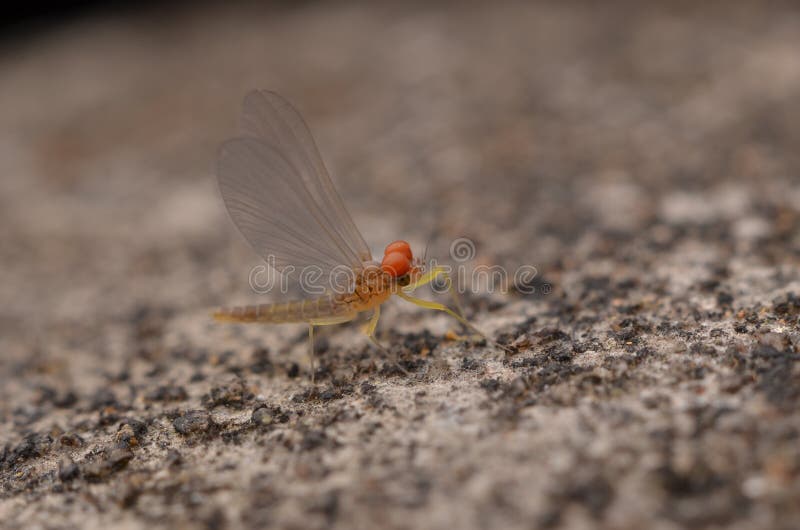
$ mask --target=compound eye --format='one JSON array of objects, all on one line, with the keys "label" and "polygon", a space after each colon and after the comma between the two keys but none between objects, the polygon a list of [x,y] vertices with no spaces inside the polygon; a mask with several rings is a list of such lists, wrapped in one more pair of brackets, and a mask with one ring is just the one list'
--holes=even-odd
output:
[{"label": "compound eye", "polygon": [[403,240],[398,240],[389,244],[385,249],[384,254],[387,255],[391,253],[398,252],[403,253],[409,260],[413,260],[413,255],[409,243]]},{"label": "compound eye", "polygon": [[381,263],[381,269],[393,278],[398,278],[407,274],[411,267],[411,262],[409,257],[405,253],[396,251],[394,252],[390,252],[385,255]]}]

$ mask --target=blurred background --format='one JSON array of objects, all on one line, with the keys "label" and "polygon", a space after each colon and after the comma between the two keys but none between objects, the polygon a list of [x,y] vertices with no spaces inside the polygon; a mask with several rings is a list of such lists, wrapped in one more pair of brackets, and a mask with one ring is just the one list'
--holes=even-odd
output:
[{"label": "blurred background", "polygon": [[[399,237],[445,260],[452,240],[466,236],[477,244],[476,264],[534,265],[552,294],[471,296],[471,315],[488,315],[488,330],[516,341],[543,329],[562,326],[570,359],[587,350],[582,366],[602,366],[604,359],[645,346],[659,354],[706,341],[719,353],[738,341],[759,342],[759,330],[786,334],[775,350],[795,351],[797,314],[762,322],[773,301],[798,288],[800,205],[800,11],[794,2],[466,2],[352,2],[214,2],[80,3],[44,11],[35,2],[2,23],[0,42],[0,263],[0,441],[9,455],[30,432],[69,431],[91,416],[98,391],[111,389],[117,408],[144,415],[141,394],[158,383],[187,387],[191,406],[227,367],[210,368],[204,384],[181,359],[232,352],[233,359],[247,359],[255,346],[302,358],[296,328],[223,331],[207,322],[208,309],[223,304],[260,302],[248,286],[248,273],[259,262],[226,216],[213,173],[217,147],[236,133],[241,100],[253,88],[275,89],[303,113],[352,215],[375,252]],[[627,486],[578,478],[577,494],[498,466],[477,469],[470,491],[459,489],[453,464],[427,486],[440,504],[415,506],[386,495],[390,524],[418,512],[417,524],[436,526],[463,515],[466,526],[592,524],[636,528],[658,512],[659,524],[742,524],[736,528],[764,527],[797,518],[798,466],[796,393],[783,398],[780,419],[796,441],[752,434],[792,462],[777,489],[758,481],[744,488],[747,478],[761,477],[763,462],[738,445],[705,483],[688,466],[686,487],[673,492],[636,468],[595,467],[601,477],[625,476]],[[32,514],[21,507],[20,491],[47,492],[62,454],[54,450],[27,471],[36,484],[23,483],[9,456],[0,495],[0,514],[21,527]],[[206,492],[203,521],[249,521],[236,502],[225,508],[224,496],[248,497],[234,484],[223,493]],[[449,324],[409,309],[391,309],[381,327],[442,333]],[[290,494],[279,521],[331,523],[324,508],[304,508],[300,495]],[[696,395],[673,379],[651,379],[643,378],[622,393],[637,403],[644,388]],[[371,487],[343,482],[338,503],[366,514],[376,503],[359,495]],[[624,318],[638,319],[641,342],[612,341]],[[537,361],[517,366],[504,364],[502,381],[535,377]],[[363,347],[356,330],[331,332],[342,352]],[[581,459],[562,461],[556,484],[573,484]],[[559,418],[569,417],[591,393],[574,387]],[[173,523],[194,519],[166,501],[158,509]],[[797,383],[795,356],[782,367],[784,389]],[[523,453],[544,451],[550,442],[534,438],[516,447]],[[655,417],[643,420],[639,434],[662,428],[673,421]],[[287,398],[298,383],[283,375],[271,382]],[[473,382],[464,395],[480,401],[487,392]],[[585,515],[570,515],[553,507],[577,504]],[[136,510],[124,516],[134,525],[150,519]],[[172,427],[165,427],[164,444],[178,447]],[[377,520],[339,513],[339,523]],[[605,434],[609,453],[620,449],[621,440]],[[139,455],[144,468],[159,461],[153,452]],[[651,447],[646,443],[630,452],[645,461]],[[86,441],[111,435],[85,427]],[[478,417],[469,425],[500,435]],[[737,317],[753,336],[734,332]],[[742,417],[757,418],[764,410],[748,409]],[[703,448],[688,452],[703,461]]]}]

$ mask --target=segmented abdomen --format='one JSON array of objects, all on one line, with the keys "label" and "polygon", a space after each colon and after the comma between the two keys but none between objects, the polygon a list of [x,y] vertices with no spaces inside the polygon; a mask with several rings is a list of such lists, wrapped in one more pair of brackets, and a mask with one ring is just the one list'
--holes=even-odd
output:
[{"label": "segmented abdomen", "polygon": [[283,303],[264,304],[223,308],[214,313],[214,318],[219,321],[230,322],[253,323],[257,322],[268,323],[280,323],[303,322],[345,315],[353,311],[348,304],[329,295],[317,298]]}]

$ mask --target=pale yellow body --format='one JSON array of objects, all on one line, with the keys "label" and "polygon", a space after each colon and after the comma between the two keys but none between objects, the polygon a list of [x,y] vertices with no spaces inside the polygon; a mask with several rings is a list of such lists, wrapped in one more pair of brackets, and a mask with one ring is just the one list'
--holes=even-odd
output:
[{"label": "pale yellow body", "polygon": [[328,294],[318,297],[304,300],[279,303],[252,305],[221,309],[214,314],[214,318],[219,321],[230,322],[255,323],[308,323],[312,325],[321,325],[346,322],[353,319],[359,313],[377,308],[387,300],[400,287],[395,279],[379,270],[375,269],[363,272],[358,278],[353,292],[344,294]]},{"label": "pale yellow body", "polygon": [[341,323],[351,319],[361,312],[371,310],[385,302],[391,295],[390,291],[378,293],[365,300],[349,295],[324,295],[320,297],[298,301],[222,308],[213,315],[215,319],[222,322],[260,323],[307,323],[314,324],[331,319],[349,318]]},{"label": "pale yellow body", "polygon": [[[358,277],[354,291],[350,293],[335,295],[331,294],[301,301],[223,308],[214,313],[214,318],[219,321],[237,323],[309,323],[309,351],[312,362],[312,382],[314,378],[313,361],[313,331],[315,326],[339,324],[353,320],[361,312],[372,310],[372,315],[365,329],[365,333],[374,345],[381,350],[388,353],[375,337],[375,333],[380,314],[380,306],[394,294],[421,307],[443,311],[452,316],[467,327],[485,338],[486,336],[465,319],[457,296],[447,272],[442,267],[436,267],[424,274],[414,273],[399,280],[379,271],[367,271]],[[438,276],[444,277],[459,313],[442,304],[413,297],[409,293],[418,287],[429,283]]]}]

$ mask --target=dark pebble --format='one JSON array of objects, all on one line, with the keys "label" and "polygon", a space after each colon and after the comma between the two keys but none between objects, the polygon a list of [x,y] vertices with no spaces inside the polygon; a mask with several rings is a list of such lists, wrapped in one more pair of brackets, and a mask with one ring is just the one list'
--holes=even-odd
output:
[{"label": "dark pebble", "polygon": [[471,358],[463,357],[461,361],[461,370],[468,371],[474,371],[480,369],[481,363],[475,359]]},{"label": "dark pebble", "polygon": [[253,361],[250,366],[251,372],[258,374],[267,373],[271,373],[274,371],[274,367],[270,357],[270,351],[266,348],[258,348],[253,352],[252,357]]},{"label": "dark pebble", "polygon": [[484,379],[479,383],[482,388],[488,392],[493,392],[497,391],[500,387],[500,381],[497,379]]},{"label": "dark pebble", "polygon": [[137,437],[143,437],[146,433],[148,428],[146,423],[137,419],[133,418],[125,418],[123,421],[123,425],[129,425],[132,429]]},{"label": "dark pebble", "polygon": [[340,399],[342,397],[342,393],[332,389],[327,389],[321,392],[319,396],[320,400],[325,401],[331,401],[336,399]]},{"label": "dark pebble", "polygon": [[300,445],[302,450],[309,451],[317,448],[323,445],[327,439],[325,432],[320,430],[310,430],[305,433]]},{"label": "dark pebble", "polygon": [[146,395],[146,400],[156,402],[184,401],[189,397],[186,391],[182,386],[176,385],[164,385],[157,388]]},{"label": "dark pebble", "polygon": [[202,410],[194,410],[186,413],[173,421],[173,425],[176,431],[181,434],[186,435],[206,432],[209,428],[211,424],[209,412]]},{"label": "dark pebble", "polygon": [[84,464],[81,469],[83,476],[88,480],[94,482],[100,481],[106,478],[115,472],[124,469],[133,458],[134,454],[128,447],[115,447],[104,452],[104,456],[93,461]]},{"label": "dark pebble", "polygon": [[49,451],[53,441],[52,437],[47,434],[40,434],[34,433],[27,436],[16,446],[12,449],[5,459],[9,467],[27,460],[42,457]]},{"label": "dark pebble", "polygon": [[246,387],[244,381],[240,379],[236,379],[235,381],[217,386],[211,389],[209,393],[203,397],[203,404],[210,408],[222,405],[239,408],[253,397]]},{"label": "dark pebble", "polygon": [[61,435],[58,439],[58,445],[61,447],[68,447],[75,448],[79,447],[83,445],[84,441],[80,436],[74,433],[66,433]]},{"label": "dark pebble", "polygon": [[255,425],[262,426],[266,426],[272,424],[274,420],[274,417],[269,409],[263,407],[257,409],[252,413],[251,420]]},{"label": "dark pebble", "polygon": [[182,455],[177,451],[173,449],[170,449],[167,454],[166,459],[166,465],[169,467],[175,467],[180,466],[183,461]]},{"label": "dark pebble", "polygon": [[134,457],[133,451],[127,447],[114,447],[109,453],[107,457],[107,461],[113,471],[117,471],[124,468]]},{"label": "dark pebble", "polygon": [[90,407],[93,410],[97,410],[108,407],[112,407],[119,408],[116,396],[111,390],[103,388],[98,390],[92,397]]},{"label": "dark pebble", "polygon": [[56,397],[53,401],[54,406],[61,408],[68,408],[73,406],[77,403],[78,399],[76,393],[72,391],[69,391],[65,393]]},{"label": "dark pebble", "polygon": [[298,376],[300,372],[299,365],[296,363],[292,363],[288,370],[287,371],[287,377],[292,378],[292,379],[298,377]]},{"label": "dark pebble", "polygon": [[717,296],[717,301],[720,306],[731,306],[734,300],[733,296],[729,293],[725,292],[720,292]]},{"label": "dark pebble", "polygon": [[68,482],[77,478],[78,478],[80,474],[80,470],[79,466],[69,459],[64,459],[59,463],[58,476],[59,480],[63,482]]}]

